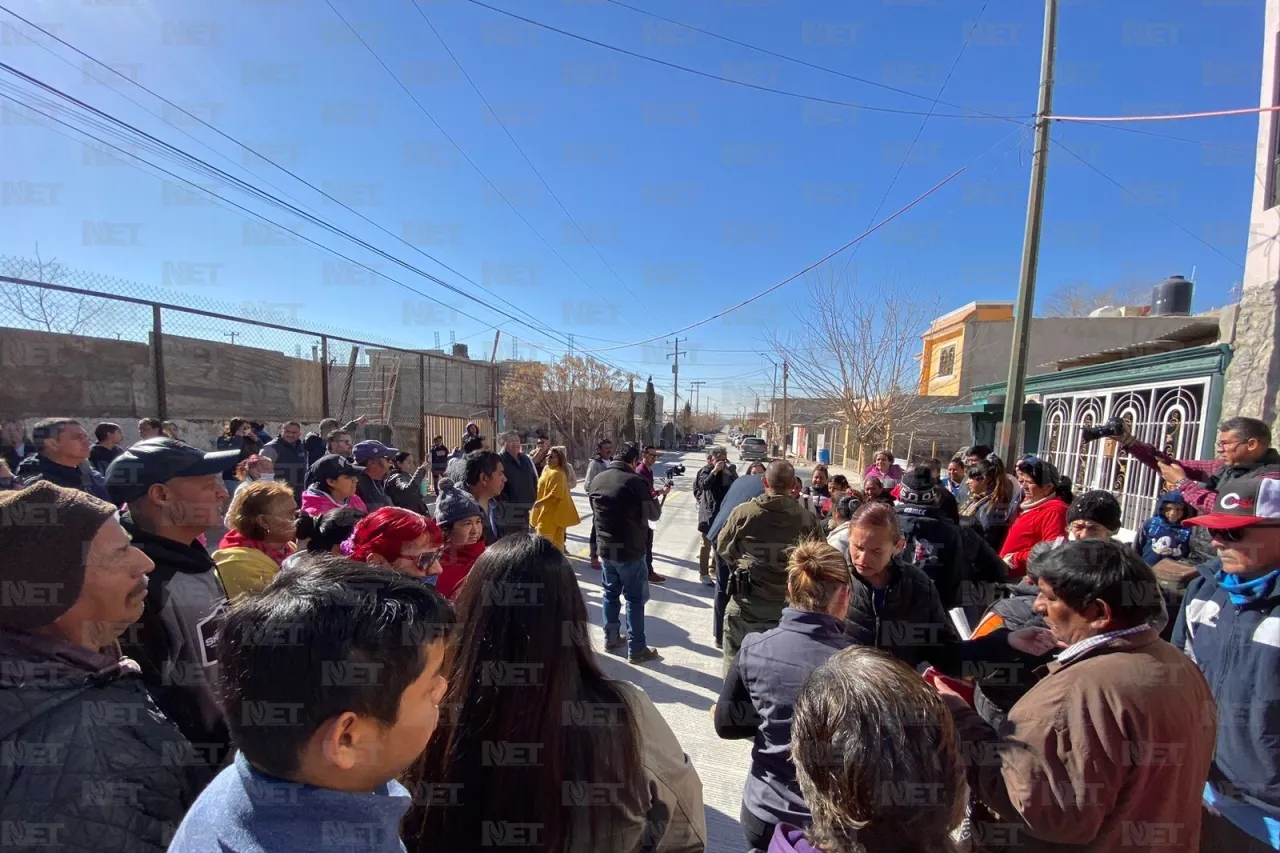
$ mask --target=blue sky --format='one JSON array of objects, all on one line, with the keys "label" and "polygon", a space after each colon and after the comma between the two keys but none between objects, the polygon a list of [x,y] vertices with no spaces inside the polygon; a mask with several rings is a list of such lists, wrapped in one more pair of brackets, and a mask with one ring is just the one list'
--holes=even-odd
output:
[{"label": "blue sky", "polygon": [[[533,28],[463,0],[422,0],[420,7],[595,248],[587,244],[481,102],[412,2],[332,0],[493,186],[489,186],[322,0],[251,0],[214,4],[165,0],[4,0],[11,8],[250,145],[457,271],[451,272],[258,159],[201,126],[167,126],[161,102],[117,79],[110,87],[90,79],[81,58],[53,43],[49,52],[2,28],[4,61],[255,184],[270,182],[319,216],[482,300],[480,306],[311,225],[299,231],[448,304],[443,307],[306,245],[266,245],[240,213],[174,196],[159,178],[86,155],[81,144],[9,112],[0,128],[1,254],[29,257],[37,240],[46,259],[199,298],[426,347],[452,334],[488,357],[495,323],[503,323],[502,357],[562,351],[564,333],[586,350],[652,337],[702,319],[808,266],[865,229],[924,117],[828,106],[697,77]],[[827,99],[912,111],[928,110],[967,35],[971,38],[941,100],[1000,115],[1029,115],[1035,109],[1042,20],[1040,3],[991,0],[974,28],[983,0],[884,0],[875,3],[629,0],[633,6],[925,97],[912,98],[763,55],[669,25],[604,0],[492,0],[492,5],[607,43],[714,74]],[[1130,283],[1197,271],[1196,309],[1222,305],[1241,278],[1255,168],[1256,116],[1129,125],[1191,142],[1075,124],[1055,126],[1054,137],[1131,192],[1127,194],[1056,147],[1051,153],[1039,284],[1042,295],[1068,282]],[[970,117],[939,105],[879,213],[884,218],[963,165],[967,172],[862,245],[851,268],[859,287],[885,291],[906,283],[936,295],[944,312],[973,299],[1013,299],[1022,240],[1031,140],[1013,123]],[[1261,0],[1064,0],[1059,22],[1057,113],[1067,115],[1170,113],[1257,105],[1263,9]],[[752,350],[765,348],[765,330],[799,323],[807,291],[799,280],[755,304],[691,331],[680,381],[707,380],[703,394],[727,407],[768,388],[773,368]],[[610,361],[670,386],[664,346],[657,344],[603,353]],[[299,220],[180,166],[161,164],[285,225]],[[535,333],[491,312],[491,304],[552,329]],[[541,238],[498,195],[511,201]]]}]

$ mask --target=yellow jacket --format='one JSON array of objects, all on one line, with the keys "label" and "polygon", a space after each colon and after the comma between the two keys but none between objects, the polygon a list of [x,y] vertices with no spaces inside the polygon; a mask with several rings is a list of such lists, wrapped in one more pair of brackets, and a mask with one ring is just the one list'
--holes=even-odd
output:
[{"label": "yellow jacket", "polygon": [[530,523],[536,528],[566,528],[576,526],[581,520],[572,498],[565,472],[548,466],[539,477],[536,500],[547,499],[545,503],[535,508],[530,517]]},{"label": "yellow jacket", "polygon": [[246,547],[231,547],[217,550],[211,555],[216,564],[216,571],[224,587],[229,600],[243,594],[255,592],[264,588],[274,577],[280,568],[271,558],[261,551]]}]

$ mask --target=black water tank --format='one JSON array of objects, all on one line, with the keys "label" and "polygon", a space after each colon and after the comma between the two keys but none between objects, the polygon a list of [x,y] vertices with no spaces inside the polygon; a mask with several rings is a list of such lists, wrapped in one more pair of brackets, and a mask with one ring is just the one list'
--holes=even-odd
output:
[{"label": "black water tank", "polygon": [[1194,284],[1181,276],[1171,276],[1153,288],[1150,316],[1168,316],[1189,315],[1191,311]]}]

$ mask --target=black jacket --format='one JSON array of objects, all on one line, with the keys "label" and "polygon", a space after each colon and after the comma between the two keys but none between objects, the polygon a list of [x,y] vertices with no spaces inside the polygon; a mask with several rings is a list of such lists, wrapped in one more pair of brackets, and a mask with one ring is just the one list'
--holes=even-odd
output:
[{"label": "black jacket", "polygon": [[287,482],[295,492],[295,499],[300,498],[310,465],[307,450],[301,441],[291,444],[286,443],[279,437],[265,444],[260,453],[273,459],[275,479]]},{"label": "black jacket", "polygon": [[105,477],[107,469],[114,459],[124,453],[124,448],[119,445],[109,448],[100,444],[96,444],[90,449],[89,463],[92,467]]},{"label": "black jacket", "polygon": [[14,472],[15,476],[24,486],[31,485],[39,481],[46,481],[62,487],[83,491],[93,495],[105,501],[110,501],[106,488],[105,476],[86,462],[74,467],[58,464],[40,453],[23,460]]},{"label": "black jacket", "polygon": [[698,530],[705,535],[718,513],[727,492],[738,477],[736,469],[733,465],[726,462],[725,468],[718,475],[714,473],[714,465],[708,464],[699,470],[695,480],[694,495],[698,503]]},{"label": "black jacket", "polygon": [[186,544],[143,531],[124,513],[120,521],[138,546],[156,565],[149,577],[143,616],[120,637],[121,650],[141,666],[143,680],[163,712],[178,726],[199,752],[220,765],[227,758],[230,736],[216,697],[217,675],[217,631],[228,601],[211,557],[198,541]]},{"label": "black jacket", "polygon": [[949,675],[982,678],[989,673],[992,664],[1008,660],[1013,653],[1007,643],[1007,631],[998,631],[980,640],[961,642],[933,584],[923,572],[895,558],[889,567],[890,581],[884,592],[883,606],[877,611],[873,588],[854,570],[846,630],[853,644],[879,648],[914,667],[927,663]]},{"label": "black jacket", "polygon": [[964,548],[958,524],[945,517],[943,509],[899,504],[896,509],[906,543],[902,556],[903,561],[923,571],[936,586],[944,608],[948,610],[961,604],[961,585],[967,578],[964,556]]},{"label": "black jacket", "polygon": [[357,494],[365,502],[368,512],[372,513],[381,508],[394,505],[385,488],[385,480],[375,480],[366,473],[360,473],[357,479]]},{"label": "black jacket", "polygon": [[593,480],[589,496],[594,516],[599,557],[604,560],[619,562],[643,559],[647,552],[648,522],[660,518],[660,508],[644,478],[634,473],[624,462],[612,461]]},{"label": "black jacket", "polygon": [[0,629],[0,750],[0,824],[5,827],[5,844],[18,851],[42,847],[72,853],[163,853],[184,814],[212,774],[206,763],[195,760],[191,743],[159,711],[136,672],[115,656],[99,654],[50,638]]},{"label": "black jacket", "polygon": [[533,505],[537,498],[538,474],[532,459],[522,452],[515,459],[504,449],[499,455],[506,479],[502,492],[497,498],[499,502],[496,512],[500,537],[515,532],[523,532],[529,528],[529,518]]},{"label": "black jacket", "polygon": [[411,510],[425,515],[429,514],[429,508],[425,497],[422,492],[422,485],[426,475],[426,469],[420,467],[411,475],[396,471],[389,473],[383,483],[385,493],[394,506]]},{"label": "black jacket", "polygon": [[1209,478],[1204,485],[1209,491],[1222,492],[1221,486],[1232,479],[1280,474],[1280,451],[1273,447],[1267,449],[1262,457],[1256,462],[1232,466],[1224,466]]}]

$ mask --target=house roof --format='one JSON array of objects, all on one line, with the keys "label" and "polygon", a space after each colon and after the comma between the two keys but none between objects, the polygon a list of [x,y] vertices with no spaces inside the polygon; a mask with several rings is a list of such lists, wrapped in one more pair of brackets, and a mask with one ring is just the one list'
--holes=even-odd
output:
[{"label": "house roof", "polygon": [[1186,324],[1164,333],[1155,339],[1111,348],[1088,354],[1070,357],[1039,365],[1059,371],[1107,363],[1140,356],[1165,353],[1215,343],[1219,336],[1219,322],[1217,316],[1190,318]]},{"label": "house roof", "polygon": [[981,309],[998,308],[1013,308],[1015,303],[1006,301],[974,301],[951,311],[935,319],[925,333],[926,337],[931,334],[964,322]]}]

